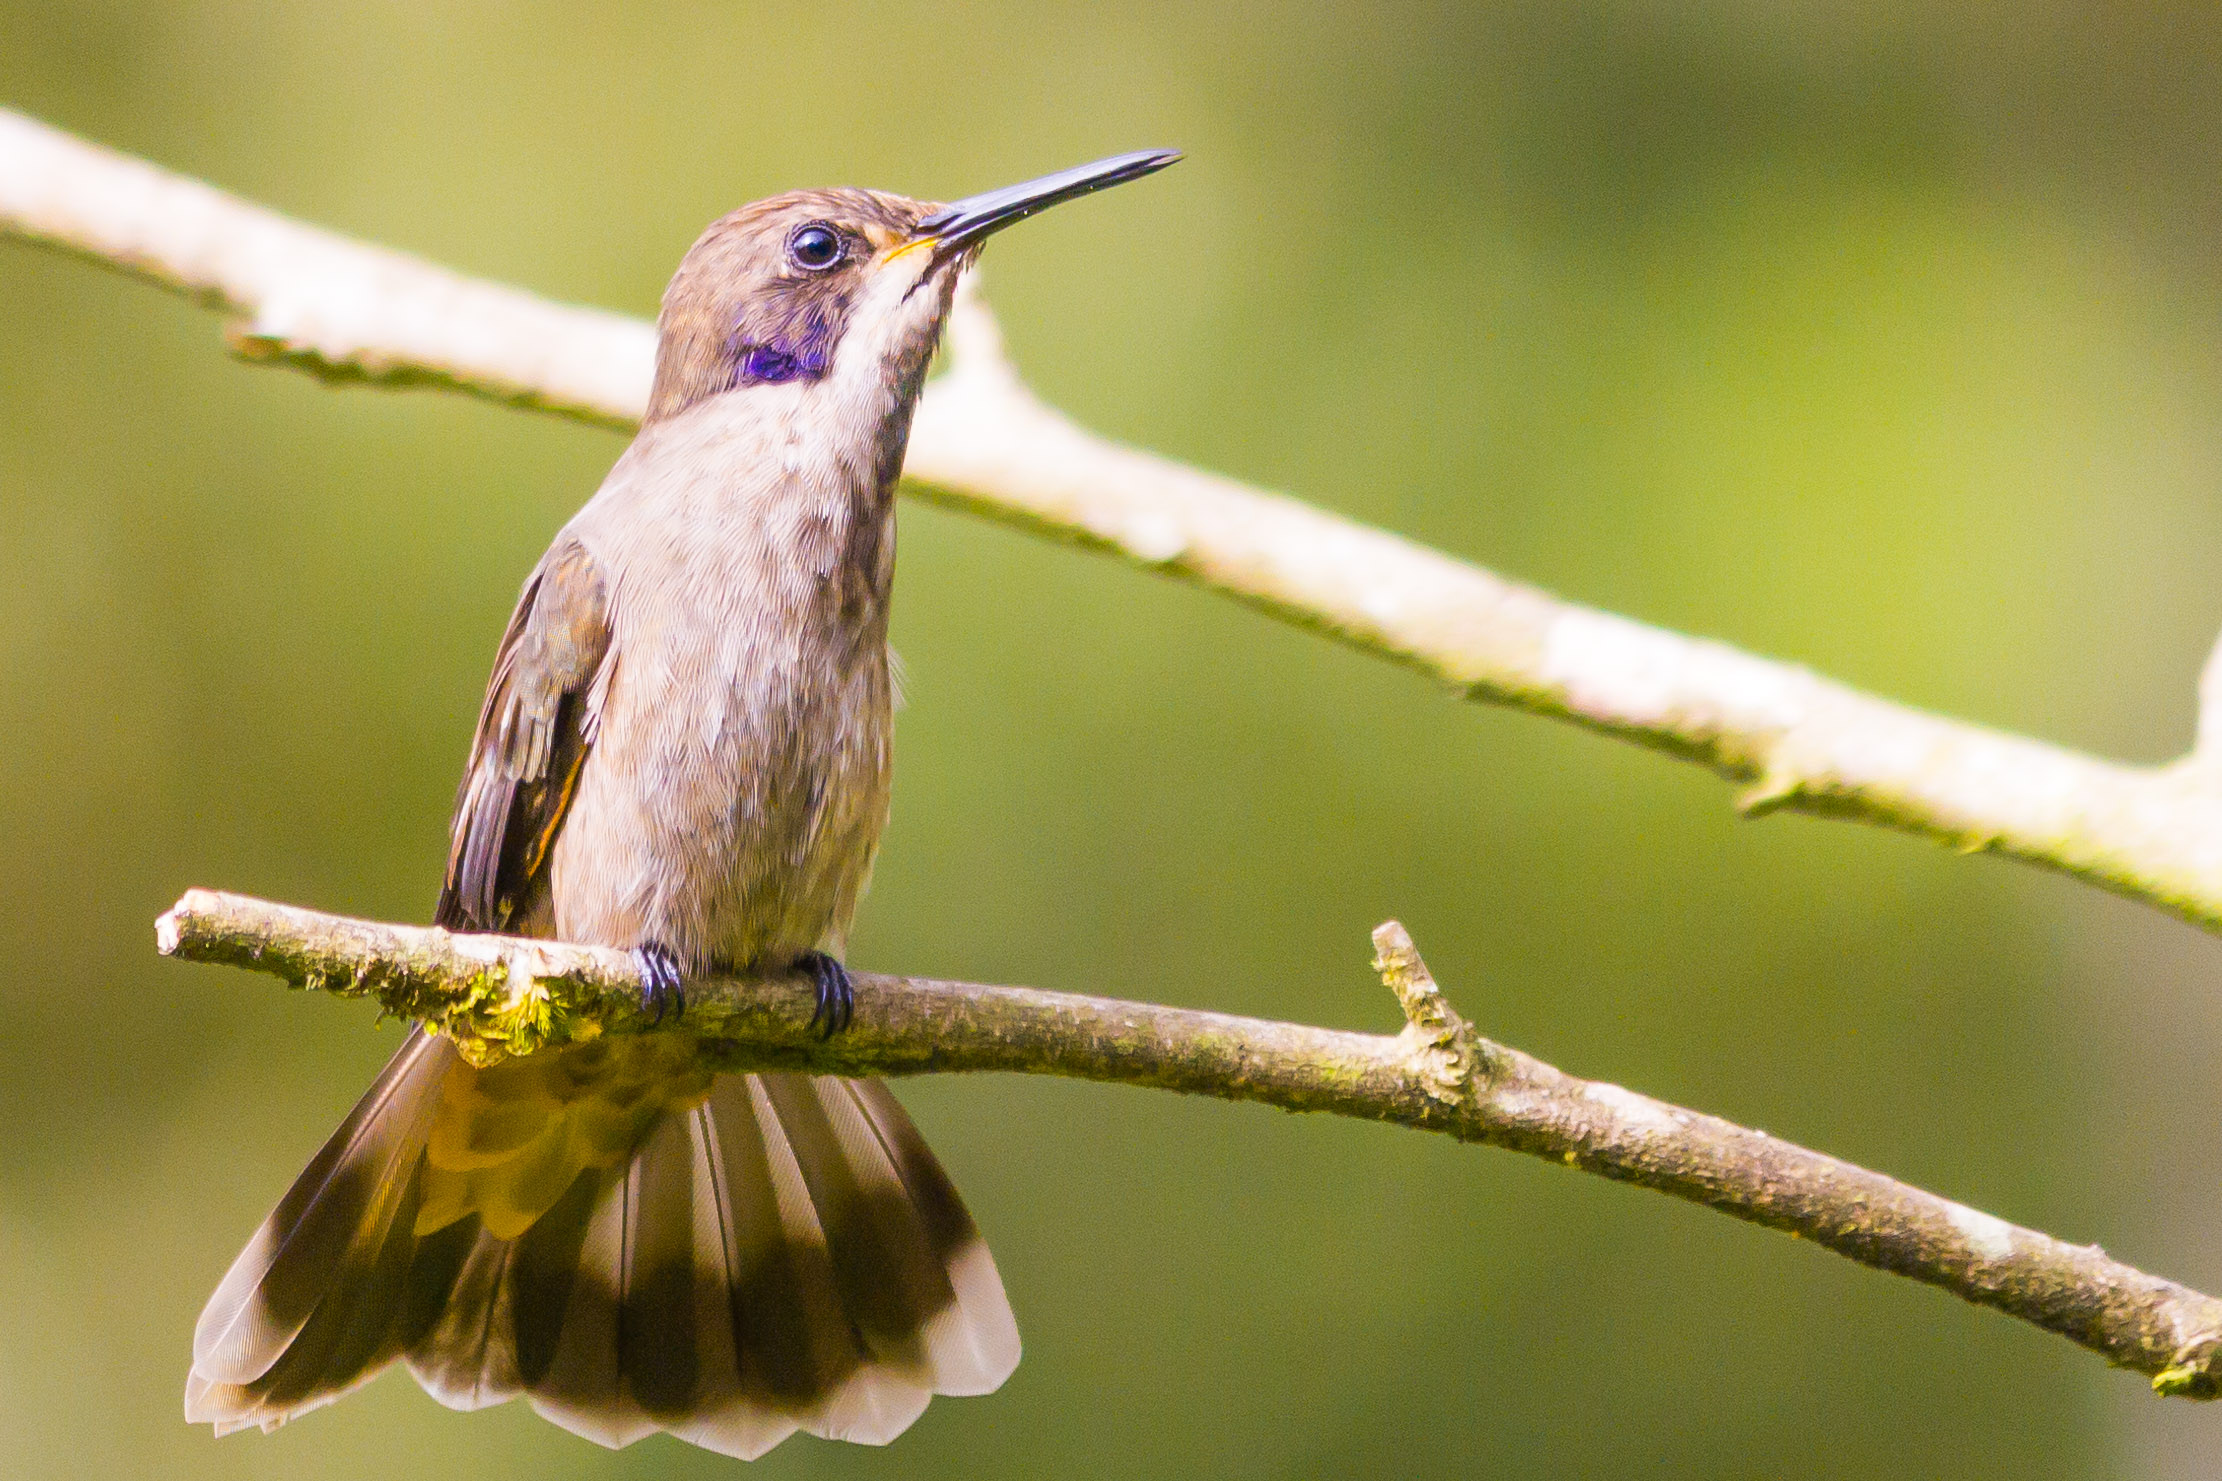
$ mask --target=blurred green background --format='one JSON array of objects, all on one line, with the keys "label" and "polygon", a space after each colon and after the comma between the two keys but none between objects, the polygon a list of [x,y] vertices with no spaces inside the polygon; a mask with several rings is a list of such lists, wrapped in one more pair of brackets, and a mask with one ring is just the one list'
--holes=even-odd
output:
[{"label": "blurred green background", "polygon": [[[1098,429],[1391,527],[1584,601],[1788,658],[1910,702],[2143,761],[2184,747],[2197,665],[2221,618],[2222,18],[2210,5],[1881,3],[754,6],[0,0],[0,100],[308,218],[554,295],[642,312],[705,220],[774,189],[840,181],[948,197],[1130,147],[1183,146],[1179,170],[1000,238],[986,268],[1017,357],[1044,394]],[[2222,1015],[2215,941],[2076,884],[1837,823],[1735,820],[1725,788],[1687,766],[1545,722],[1461,704],[1400,672],[1196,592],[952,515],[905,510],[896,638],[911,671],[893,826],[854,952],[859,964],[1131,995],[1357,1027],[1393,1026],[1365,932],[1396,913],[1483,1030],[1562,1064],[1771,1129],[2211,1289],[2222,1286]],[[367,1012],[153,956],[152,917],[195,883],[390,918],[424,919],[485,667],[522,575],[620,449],[613,435],[452,398],[345,391],[227,361],[201,311],[67,259],[0,242],[0,1378],[0,1473],[28,1477],[711,1477],[736,1465],[659,1438],[613,1456],[510,1408],[451,1415],[398,1376],[273,1436],[213,1440],[178,1417],[192,1319],[237,1247],[395,1043]],[[994,1242],[1029,1348],[998,1397],[942,1402],[887,1452],[793,1440],[758,1465],[763,1477],[2206,1476],[2222,1471],[2222,1413],[2169,1402],[2055,1338],[1712,1214],[1508,1155],[1376,1127],[1038,1079],[942,1080],[903,1089]]]}]

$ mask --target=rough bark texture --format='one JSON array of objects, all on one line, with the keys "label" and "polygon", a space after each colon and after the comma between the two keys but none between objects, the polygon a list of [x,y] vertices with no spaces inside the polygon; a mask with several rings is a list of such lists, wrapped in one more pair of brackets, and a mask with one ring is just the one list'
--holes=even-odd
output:
[{"label": "rough bark texture", "polygon": [[[1912,710],[1785,665],[1565,602],[1378,529],[1095,437],[1036,400],[1010,369],[987,309],[968,295],[950,329],[954,369],[929,390],[916,419],[906,470],[910,494],[1111,554],[1210,589],[1419,671],[1471,698],[1558,717],[1699,762],[1738,784],[1747,814],[1786,810],[1857,819],[2057,869],[2222,930],[2222,768],[2193,760],[2162,768],[2131,767]],[[638,421],[651,379],[653,332],[644,322],[546,301],[322,231],[0,109],[0,231],[112,264],[235,315],[228,337],[238,354],[340,380],[437,385],[622,428]]]},{"label": "rough bark texture", "polygon": [[1673,1195],[1800,1237],[1873,1268],[1919,1280],[2053,1331],[2151,1379],[2158,1393],[2209,1399],[2222,1392],[2222,1302],[2111,1259],[1762,1133],[1604,1083],[1582,1080],[1476,1034],[1445,1001],[1404,929],[1392,921],[1375,931],[1376,966],[1405,1009],[1405,1030],[1388,1037],[1030,989],[858,973],[853,1027],[828,1042],[811,1031],[812,990],[804,979],[691,983],[684,1026],[652,1029],[639,1007],[640,978],[628,954],[613,950],[359,921],[227,894],[193,890],[157,923],[164,954],[269,971],[298,986],[375,999],[391,1013],[431,1023],[479,1061],[606,1033],[668,1032],[692,1035],[704,1060],[724,1070],[779,1068],[888,1076],[986,1070],[1046,1074],[1167,1089],[1382,1121],[1516,1150]]}]

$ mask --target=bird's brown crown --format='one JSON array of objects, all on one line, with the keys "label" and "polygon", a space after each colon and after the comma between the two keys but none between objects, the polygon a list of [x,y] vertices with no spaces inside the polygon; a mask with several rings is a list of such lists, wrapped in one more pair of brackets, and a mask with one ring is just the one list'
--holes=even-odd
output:
[{"label": "bird's brown crown", "polygon": [[711,396],[746,385],[819,379],[826,374],[870,277],[895,254],[919,243],[915,227],[940,207],[894,194],[836,187],[787,193],[743,206],[712,224],[693,245],[666,289],[660,317],[657,371],[648,420],[667,418]]}]

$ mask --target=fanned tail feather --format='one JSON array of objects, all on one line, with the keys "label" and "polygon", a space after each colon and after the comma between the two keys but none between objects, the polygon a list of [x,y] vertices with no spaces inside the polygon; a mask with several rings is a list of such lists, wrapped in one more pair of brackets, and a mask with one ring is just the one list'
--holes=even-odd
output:
[{"label": "fanned tail feather", "polygon": [[488,1082],[458,1086],[450,1077],[475,1075],[450,1045],[418,1032],[407,1042],[237,1260],[197,1326],[186,1417],[227,1431],[276,1425],[340,1397],[399,1357],[441,1404],[471,1410],[524,1394],[541,1415],[612,1448],[660,1430],[724,1454],[753,1459],[793,1432],[882,1444],[909,1426],[933,1394],[989,1393],[1016,1367],[1019,1339],[994,1263],[955,1190],[892,1095],[880,1083],[782,1074],[721,1077],[674,1107],[650,1114],[629,1158],[581,1153],[560,1197],[534,1199],[521,1233],[514,1199],[493,1195],[485,1211],[460,1202],[454,1173],[432,1178],[427,1142],[469,1139],[450,1122],[460,1104],[486,1109]]}]

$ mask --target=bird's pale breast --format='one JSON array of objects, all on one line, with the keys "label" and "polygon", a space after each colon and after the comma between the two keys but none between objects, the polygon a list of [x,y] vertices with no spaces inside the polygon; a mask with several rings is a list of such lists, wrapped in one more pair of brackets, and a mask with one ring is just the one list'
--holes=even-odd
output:
[{"label": "bird's pale breast", "polygon": [[690,971],[784,963],[822,943],[837,952],[868,874],[888,808],[892,695],[885,641],[893,532],[888,498],[869,468],[839,463],[770,395],[711,402],[643,435],[569,529],[605,572],[614,656],[588,756],[551,862],[553,925],[561,938],[621,946],[666,945]]}]

